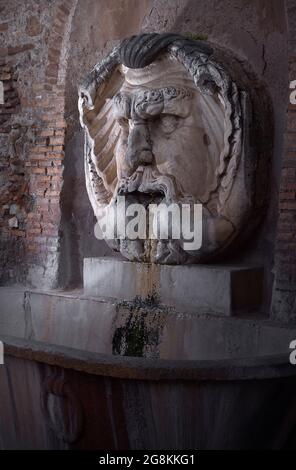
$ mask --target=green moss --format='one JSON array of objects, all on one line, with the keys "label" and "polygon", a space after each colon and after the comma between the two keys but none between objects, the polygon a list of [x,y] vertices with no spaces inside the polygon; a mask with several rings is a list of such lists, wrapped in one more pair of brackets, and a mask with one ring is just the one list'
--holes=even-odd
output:
[{"label": "green moss", "polygon": [[[151,334],[151,331],[145,322],[148,313],[140,309],[133,311],[129,311],[129,313],[125,326],[117,328],[114,334],[112,343],[113,354],[125,355],[126,356],[143,357],[145,347],[149,345],[151,346],[155,346],[155,334]],[[158,333],[156,336],[156,345],[157,343]]]},{"label": "green moss", "polygon": [[118,302],[116,306],[116,311],[125,317],[124,324],[115,329],[112,341],[112,346],[113,354],[138,357],[143,357],[147,348],[150,350],[156,350],[158,345],[161,326],[161,319],[164,313],[168,313],[172,308],[161,305],[159,298],[155,291],[145,298],[136,297],[131,301],[126,301]]},{"label": "green moss", "polygon": [[208,36],[207,35],[191,33],[185,33],[185,36],[189,39],[198,41],[199,40],[204,41],[208,39]]}]

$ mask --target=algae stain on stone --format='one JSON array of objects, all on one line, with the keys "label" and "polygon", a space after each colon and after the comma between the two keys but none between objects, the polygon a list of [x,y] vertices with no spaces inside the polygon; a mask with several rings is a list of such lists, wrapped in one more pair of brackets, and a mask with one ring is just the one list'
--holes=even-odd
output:
[{"label": "algae stain on stone", "polygon": [[134,321],[132,325],[130,323],[129,327],[119,327],[115,332],[113,339],[113,354],[131,356],[142,357],[143,355],[144,346],[148,341],[148,336],[145,330],[144,321],[140,322]]},{"label": "algae stain on stone", "polygon": [[112,350],[114,355],[119,355],[139,357],[159,357],[159,343],[163,327],[165,317],[168,312],[172,310],[171,308],[161,305],[155,290],[144,299],[138,296],[131,301],[124,301],[116,303],[116,308],[117,316],[115,329],[112,342]]}]

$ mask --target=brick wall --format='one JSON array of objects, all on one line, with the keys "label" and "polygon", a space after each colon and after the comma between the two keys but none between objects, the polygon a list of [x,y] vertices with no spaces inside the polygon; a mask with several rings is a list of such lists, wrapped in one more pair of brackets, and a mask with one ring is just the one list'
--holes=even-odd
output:
[{"label": "brick wall", "polygon": [[[25,236],[25,224],[28,188],[28,182],[25,176],[25,164],[24,160],[19,152],[23,135],[26,131],[20,125],[13,121],[13,117],[19,113],[20,107],[20,102],[16,85],[17,79],[13,68],[3,57],[0,61],[0,79],[3,83],[3,87],[5,100],[3,104],[0,104],[0,197],[1,201],[0,214],[0,227],[1,233],[0,237],[2,248],[0,252],[1,270],[2,278],[6,281],[10,278],[13,264],[11,258],[15,261],[21,260],[21,252],[24,252],[23,240]],[[7,27],[5,23],[0,26],[0,31],[5,31]]]},{"label": "brick wall", "polygon": [[[71,22],[77,0],[57,0],[50,2],[35,2],[28,0],[22,2],[16,1],[7,2],[0,12],[4,21],[0,25],[0,69],[4,82],[4,105],[0,106],[0,130],[3,143],[0,153],[1,177],[5,183],[2,187],[0,221],[0,253],[2,264],[0,275],[2,282],[24,282],[39,286],[51,287],[56,283],[58,263],[60,210],[59,197],[62,184],[65,129],[64,110],[64,80]],[[17,9],[18,15],[13,14]]]},{"label": "brick wall", "polygon": [[[275,279],[273,301],[273,315],[275,319],[286,322],[296,322],[296,106],[288,102],[287,111],[287,119],[280,191],[279,196],[279,215],[277,231],[276,253],[275,260]],[[294,0],[287,0],[288,39],[289,57],[289,82],[296,79],[296,6]],[[287,82],[287,91],[289,86]]]}]

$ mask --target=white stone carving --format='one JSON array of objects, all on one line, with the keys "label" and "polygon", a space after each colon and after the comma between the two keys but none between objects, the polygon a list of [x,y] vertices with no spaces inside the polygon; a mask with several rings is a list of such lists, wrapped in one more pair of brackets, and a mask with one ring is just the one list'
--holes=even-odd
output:
[{"label": "white stone carving", "polygon": [[250,162],[248,142],[248,94],[244,91],[240,91],[223,66],[213,59],[213,48],[202,42],[189,40],[177,35],[146,34],[126,39],[94,68],[79,89],[79,107],[81,123],[86,132],[85,155],[86,183],[90,200],[96,216],[100,217],[100,204],[115,204],[117,195],[125,195],[127,203],[140,202],[147,205],[151,203],[201,203],[203,207],[203,243],[201,249],[194,252],[186,252],[178,240],[114,240],[111,245],[130,260],[171,264],[198,262],[213,258],[228,248],[241,232],[244,225],[251,216],[254,203],[253,183],[256,155],[252,155],[254,162]]}]

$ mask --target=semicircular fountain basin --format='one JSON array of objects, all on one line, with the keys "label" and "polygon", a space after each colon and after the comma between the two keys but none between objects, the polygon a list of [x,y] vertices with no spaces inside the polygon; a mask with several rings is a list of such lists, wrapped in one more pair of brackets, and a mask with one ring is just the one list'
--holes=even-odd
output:
[{"label": "semicircular fountain basin", "polygon": [[4,449],[185,449],[293,448],[296,443],[296,367],[289,363],[290,343],[296,336],[296,329],[286,328],[265,320],[180,313],[159,305],[143,303],[116,302],[109,299],[84,297],[81,293],[43,292],[2,289],[2,308],[0,320],[0,330],[5,352],[5,365],[0,367],[0,400],[2,407],[0,422],[0,446]]}]

